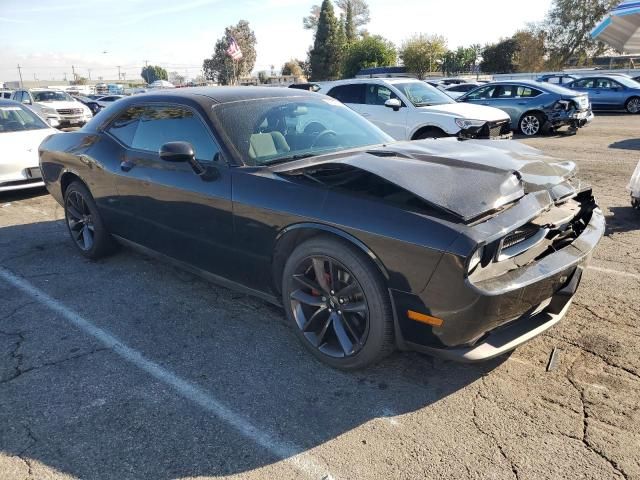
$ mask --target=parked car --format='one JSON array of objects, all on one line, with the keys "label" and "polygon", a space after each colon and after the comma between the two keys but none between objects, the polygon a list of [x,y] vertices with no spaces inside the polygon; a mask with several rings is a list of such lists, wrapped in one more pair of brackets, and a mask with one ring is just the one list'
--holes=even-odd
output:
[{"label": "parked car", "polygon": [[110,95],[108,96],[104,96],[97,99],[96,102],[99,105],[103,108],[104,108],[110,105],[114,102],[126,97],[123,95]]},{"label": "parked car", "polygon": [[104,107],[95,100],[87,96],[75,95],[73,98],[89,108],[93,115],[95,115],[104,108]]},{"label": "parked car", "polygon": [[93,116],[89,108],[74,99],[67,92],[48,89],[29,89],[27,90],[16,90],[11,99],[27,105],[43,117],[47,119],[55,119],[61,127],[78,126],[82,126]]},{"label": "parked car", "polygon": [[397,140],[410,140],[439,137],[456,136],[468,138],[511,138],[511,130],[508,117],[505,113],[494,108],[479,106],[458,104],[448,95],[420,80],[405,78],[374,78],[345,80],[333,82],[321,82],[318,92],[326,94],[340,101],[369,120]]},{"label": "parked car", "polygon": [[546,74],[538,77],[535,81],[564,85],[568,84],[581,77],[571,74]]},{"label": "parked car", "polygon": [[564,316],[579,283],[582,270],[604,232],[604,218],[588,187],[580,186],[573,162],[554,161],[537,150],[517,142],[459,141],[455,139],[396,142],[368,121],[332,98],[289,88],[223,87],[160,91],[122,99],[77,132],[50,137],[40,146],[40,161],[49,193],[63,206],[70,237],[80,254],[95,259],[111,252],[114,240],[166,258],[206,277],[283,306],[289,322],[303,344],[321,360],[334,367],[351,369],[370,365],[399,346],[464,361],[479,361],[504,353],[550,328]]},{"label": "parked car", "polygon": [[587,95],[570,90],[561,86],[548,83],[529,81],[502,81],[489,83],[469,92],[457,100],[461,102],[497,107],[509,114],[512,128],[527,136],[533,136],[546,131],[566,126],[573,130],[583,127],[590,123],[594,118]]},{"label": "parked car", "polygon": [[443,91],[449,96],[454,99],[456,99],[460,97],[466,93],[476,88],[482,84],[474,82],[474,83],[453,84],[453,85],[446,87]]},{"label": "parked car", "polygon": [[29,108],[19,103],[9,100],[0,99],[0,192],[37,187],[43,187],[43,183],[38,160],[38,148],[43,139],[58,132]]},{"label": "parked car", "polygon": [[594,110],[616,110],[623,109],[630,113],[635,114],[640,113],[640,84],[626,75],[594,75],[576,80],[567,86],[569,88],[576,91],[588,93],[592,106]]},{"label": "parked car", "polygon": [[0,90],[0,99],[10,99],[14,92],[13,90]]}]

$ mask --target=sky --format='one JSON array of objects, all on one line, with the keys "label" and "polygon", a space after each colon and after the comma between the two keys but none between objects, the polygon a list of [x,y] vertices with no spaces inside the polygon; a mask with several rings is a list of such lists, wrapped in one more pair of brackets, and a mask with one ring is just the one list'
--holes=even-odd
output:
[{"label": "sky", "polygon": [[[312,33],[302,28],[302,19],[319,0],[118,0],[0,0],[0,81],[18,80],[17,64],[21,65],[23,78],[44,80],[72,78],[72,65],[78,75],[95,79],[118,79],[118,66],[127,79],[137,78],[144,63],[157,64],[191,78],[199,74],[203,59],[211,56],[217,38],[223,35],[225,26],[237,23],[241,19],[248,20],[257,37],[257,58],[255,70],[270,70],[272,64],[278,70],[290,57],[304,59],[312,40]],[[370,33],[384,36],[399,46],[407,38],[416,33],[441,34],[447,38],[449,48],[477,43],[484,44],[509,36],[528,23],[542,20],[552,0],[456,0],[448,2],[437,0],[369,0],[371,23],[366,27]]]}]

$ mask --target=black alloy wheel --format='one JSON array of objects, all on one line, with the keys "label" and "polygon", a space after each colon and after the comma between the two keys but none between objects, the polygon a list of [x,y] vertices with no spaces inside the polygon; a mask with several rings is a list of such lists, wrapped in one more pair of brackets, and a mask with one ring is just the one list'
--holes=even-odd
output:
[{"label": "black alloy wheel", "polygon": [[371,261],[353,247],[341,241],[330,238],[318,237],[303,243],[293,252],[285,267],[283,282],[283,300],[288,316],[294,323],[297,334],[304,344],[317,358],[336,368],[351,369],[360,368],[378,361],[393,350],[393,323],[390,303],[386,289],[378,271]]},{"label": "black alloy wheel", "polygon": [[87,188],[81,182],[72,182],[65,192],[64,206],[66,223],[74,244],[85,257],[95,259],[105,256],[114,249],[114,241],[106,230],[99,214],[94,200]]},{"label": "black alloy wheel", "polygon": [[66,218],[70,233],[77,246],[81,251],[88,252],[94,246],[95,228],[90,210],[81,193],[77,191],[71,191],[67,197],[65,203]]},{"label": "black alloy wheel", "polygon": [[299,264],[292,278],[299,288],[290,293],[291,305],[296,323],[308,341],[325,355],[336,358],[348,357],[356,354],[363,348],[369,329],[369,309],[362,288],[351,272],[338,261],[329,257],[312,256],[305,259]]}]

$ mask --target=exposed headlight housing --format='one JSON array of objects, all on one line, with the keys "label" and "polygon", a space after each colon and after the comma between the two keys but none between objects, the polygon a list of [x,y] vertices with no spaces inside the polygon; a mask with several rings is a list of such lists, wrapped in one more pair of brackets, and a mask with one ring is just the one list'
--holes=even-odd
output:
[{"label": "exposed headlight housing", "polygon": [[58,115],[57,111],[53,108],[49,107],[42,107],[41,111],[43,115],[49,115],[58,116]]},{"label": "exposed headlight housing", "polygon": [[486,124],[486,120],[469,119],[461,118],[456,118],[455,121],[456,125],[463,130],[466,130],[470,128],[480,128]]},{"label": "exposed headlight housing", "polygon": [[484,247],[479,247],[473,254],[470,258],[468,262],[467,273],[470,274],[476,269],[481,262],[484,254]]}]

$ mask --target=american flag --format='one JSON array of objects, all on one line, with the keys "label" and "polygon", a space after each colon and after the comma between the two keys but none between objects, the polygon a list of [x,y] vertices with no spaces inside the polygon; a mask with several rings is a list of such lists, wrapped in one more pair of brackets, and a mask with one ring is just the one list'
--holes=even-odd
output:
[{"label": "american flag", "polygon": [[226,49],[226,54],[235,61],[236,61],[240,60],[243,56],[242,52],[239,46],[234,38],[230,36],[228,40],[229,40],[229,45],[227,51]]}]

